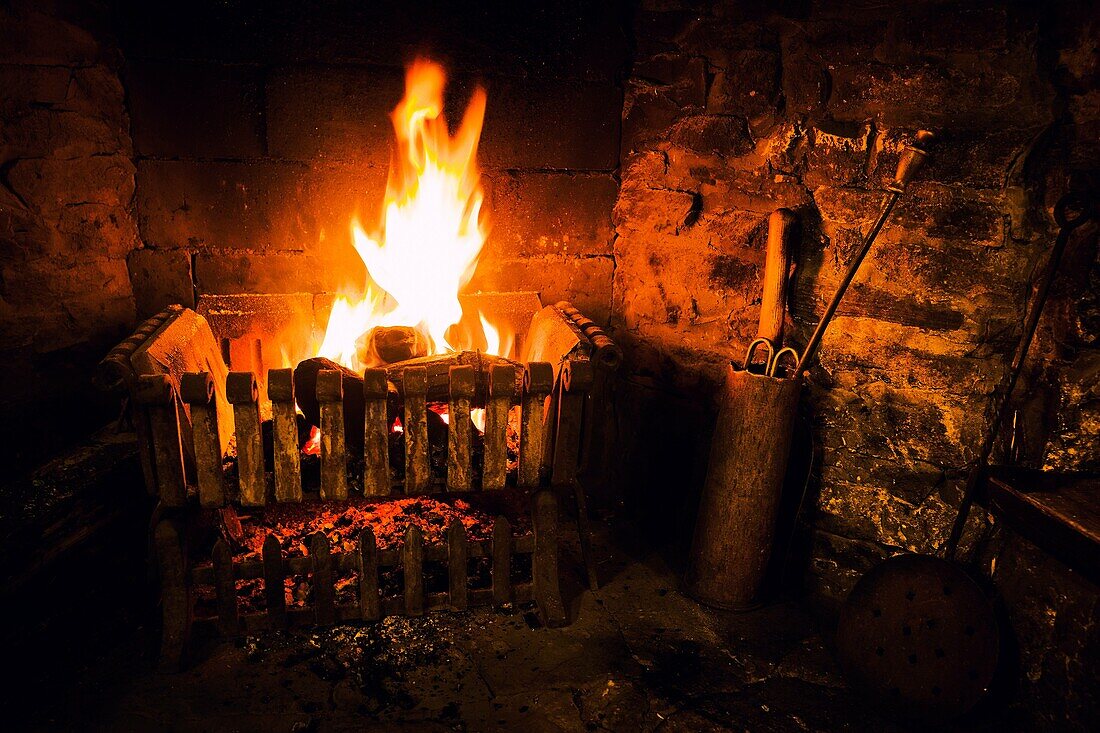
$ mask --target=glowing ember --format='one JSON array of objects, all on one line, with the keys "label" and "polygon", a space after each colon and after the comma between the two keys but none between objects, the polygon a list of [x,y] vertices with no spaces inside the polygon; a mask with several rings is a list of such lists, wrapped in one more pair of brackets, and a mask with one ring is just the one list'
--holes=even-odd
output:
[{"label": "glowing ember", "polygon": [[[375,326],[414,326],[429,338],[431,355],[472,346],[450,341],[448,331],[463,316],[457,294],[473,275],[487,232],[482,210],[483,192],[475,159],[486,106],[485,90],[475,89],[457,133],[452,137],[442,113],[445,76],[441,66],[419,59],[407,71],[405,96],[391,115],[397,143],[391,161],[381,224],[370,234],[355,219],[352,223],[353,244],[369,273],[363,296],[354,302],[342,296],[335,301],[319,354],[356,370],[373,365],[360,363],[354,342]],[[501,336],[481,318],[490,354],[504,355]]]},{"label": "glowing ember", "polygon": [[320,429],[315,426],[311,426],[311,430],[309,440],[301,447],[301,453],[305,455],[320,455],[320,448],[321,436]]}]

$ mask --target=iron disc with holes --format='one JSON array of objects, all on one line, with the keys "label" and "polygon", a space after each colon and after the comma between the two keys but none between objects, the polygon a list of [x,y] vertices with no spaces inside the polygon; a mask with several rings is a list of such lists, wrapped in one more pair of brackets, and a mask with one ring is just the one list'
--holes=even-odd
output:
[{"label": "iron disc with holes", "polygon": [[981,588],[957,565],[935,557],[907,553],[888,559],[863,577],[854,588],[841,611],[837,639],[839,661],[846,675],[855,685],[879,699],[888,708],[898,713],[942,720],[956,717],[971,709],[986,693],[993,680],[999,653],[999,637],[993,609]]}]

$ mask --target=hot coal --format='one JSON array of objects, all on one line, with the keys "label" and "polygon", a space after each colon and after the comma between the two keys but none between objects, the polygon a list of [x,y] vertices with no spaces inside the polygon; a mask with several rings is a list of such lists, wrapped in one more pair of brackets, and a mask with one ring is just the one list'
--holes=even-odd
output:
[{"label": "hot coal", "polygon": [[[233,544],[235,562],[261,561],[263,544],[269,533],[277,538],[286,558],[308,556],[310,539],[317,532],[325,533],[333,553],[355,552],[358,548],[358,538],[365,528],[371,529],[381,550],[400,547],[410,526],[420,529],[426,545],[443,544],[448,527],[456,520],[463,524],[469,542],[491,539],[494,517],[501,513],[509,516],[515,535],[530,531],[524,513],[510,504],[522,499],[509,492],[509,496],[464,499],[419,497],[374,501],[357,498],[342,502],[307,501],[300,504],[276,504],[253,510],[240,510],[235,518],[240,522],[239,538]],[[263,580],[237,580],[238,603],[242,612],[258,612],[265,608]],[[292,576],[285,579],[285,597],[288,608],[303,607],[312,602],[313,589],[308,576]],[[357,603],[358,573],[353,571],[337,574],[335,582],[337,604]],[[469,563],[467,581],[470,587],[489,587],[491,567],[487,558],[472,558]],[[447,569],[438,563],[426,562],[424,568],[426,589],[430,592],[441,592],[447,589]],[[401,568],[384,568],[379,575],[383,597],[399,595],[404,586]],[[197,590],[197,614],[206,615],[214,611],[214,588],[199,586]],[[513,564],[513,580],[524,580],[530,576],[529,556],[518,556]]]}]

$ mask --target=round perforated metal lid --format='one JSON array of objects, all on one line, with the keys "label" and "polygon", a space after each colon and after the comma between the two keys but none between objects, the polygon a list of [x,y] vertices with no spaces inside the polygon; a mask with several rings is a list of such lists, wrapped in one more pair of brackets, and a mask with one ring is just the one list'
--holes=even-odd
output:
[{"label": "round perforated metal lid", "polygon": [[853,682],[894,711],[934,718],[948,718],[962,714],[973,707],[987,691],[994,677],[999,651],[999,637],[991,605],[979,586],[960,567],[935,557],[911,554],[893,557],[864,576],[854,588],[841,613],[837,641],[840,663]]}]

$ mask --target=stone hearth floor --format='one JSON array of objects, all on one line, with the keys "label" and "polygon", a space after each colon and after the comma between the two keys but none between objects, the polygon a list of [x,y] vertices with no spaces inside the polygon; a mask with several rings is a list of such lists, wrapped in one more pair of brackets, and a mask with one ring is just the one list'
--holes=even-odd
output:
[{"label": "stone hearth floor", "polygon": [[567,537],[563,569],[571,571],[565,591],[573,622],[562,629],[533,628],[531,613],[487,610],[433,614],[417,619],[391,618],[372,626],[346,626],[232,643],[211,640],[193,645],[190,665],[178,675],[154,673],[148,632],[139,633],[96,667],[82,671],[76,684],[42,720],[42,729],[81,729],[123,731],[645,731],[896,731],[844,686],[827,649],[803,610],[784,603],[741,615],[718,614],[700,606],[678,592],[676,575],[658,553],[624,552],[605,537],[597,537],[603,586],[598,593],[581,592],[574,565],[576,536]]}]

